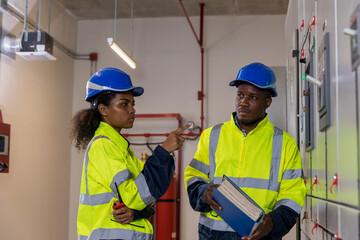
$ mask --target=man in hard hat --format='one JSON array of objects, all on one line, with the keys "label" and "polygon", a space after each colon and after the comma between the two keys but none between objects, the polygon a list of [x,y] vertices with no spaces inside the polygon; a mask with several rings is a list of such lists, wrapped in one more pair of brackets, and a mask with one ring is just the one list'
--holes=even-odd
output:
[{"label": "man in hard hat", "polygon": [[[275,127],[268,120],[266,109],[272,104],[272,98],[277,96],[275,84],[276,80],[274,72],[268,67],[260,63],[252,63],[240,69],[236,78],[228,85],[237,87],[237,93],[235,101],[236,110],[231,116],[231,120],[217,125],[204,130],[200,138],[196,154],[185,171],[184,180],[190,203],[194,210],[200,212],[199,227],[199,240],[212,239],[281,239],[294,225],[303,205],[306,191],[303,177],[301,158],[295,140],[287,133]],[[222,210],[221,206],[212,199],[213,189],[221,182],[223,175],[229,177],[266,212],[261,227],[250,236],[241,236],[236,232],[211,209]]]}]

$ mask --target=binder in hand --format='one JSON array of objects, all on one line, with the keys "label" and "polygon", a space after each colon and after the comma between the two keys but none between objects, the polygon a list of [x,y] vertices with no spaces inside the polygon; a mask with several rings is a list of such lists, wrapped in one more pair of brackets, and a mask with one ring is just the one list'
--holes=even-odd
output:
[{"label": "binder in hand", "polygon": [[222,211],[214,210],[223,220],[239,234],[242,236],[250,236],[260,225],[262,219],[266,212],[242,190],[234,183],[231,179],[224,175],[219,187],[214,189],[212,198],[222,207]]}]

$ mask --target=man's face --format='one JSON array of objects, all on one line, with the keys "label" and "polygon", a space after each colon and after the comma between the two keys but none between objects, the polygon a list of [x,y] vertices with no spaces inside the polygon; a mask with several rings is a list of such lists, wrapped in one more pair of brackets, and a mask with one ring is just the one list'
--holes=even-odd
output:
[{"label": "man's face", "polygon": [[266,114],[266,110],[271,104],[272,100],[268,91],[258,88],[251,84],[247,83],[242,83],[238,86],[236,99],[235,103],[237,116],[240,126],[248,132],[256,127],[259,122],[264,118]]}]

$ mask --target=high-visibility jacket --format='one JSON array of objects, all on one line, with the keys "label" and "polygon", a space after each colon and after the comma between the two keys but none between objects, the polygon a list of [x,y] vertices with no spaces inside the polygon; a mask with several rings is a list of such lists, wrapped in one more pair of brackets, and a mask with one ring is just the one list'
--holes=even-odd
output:
[{"label": "high-visibility jacket", "polygon": [[298,148],[295,141],[290,135],[275,127],[269,122],[267,116],[251,131],[245,136],[243,132],[237,127],[232,116],[231,121],[211,127],[203,132],[200,138],[197,151],[194,157],[185,171],[184,180],[188,192],[190,203],[195,210],[201,212],[199,223],[209,228],[218,231],[229,231],[233,232],[232,228],[223,221],[203,200],[203,196],[208,187],[212,184],[220,184],[224,174],[229,177],[240,187],[267,213],[282,205],[286,206],[300,214],[304,202],[306,190],[303,178],[302,165],[301,159]]},{"label": "high-visibility jacket", "polygon": [[113,128],[105,122],[100,122],[100,124],[87,148],[84,161],[81,182],[80,199],[77,224],[78,234],[78,240],[121,239],[152,239],[153,229],[151,224],[148,220],[144,218],[136,220],[128,224],[123,224],[116,222],[112,214],[111,215],[113,202],[119,200],[115,183],[118,187],[122,202],[129,208],[135,210],[141,210],[154,202],[164,194],[170,183],[174,170],[174,160],[166,150],[159,146],[155,150],[152,156],[149,157],[145,165],[136,157],[127,140]]}]

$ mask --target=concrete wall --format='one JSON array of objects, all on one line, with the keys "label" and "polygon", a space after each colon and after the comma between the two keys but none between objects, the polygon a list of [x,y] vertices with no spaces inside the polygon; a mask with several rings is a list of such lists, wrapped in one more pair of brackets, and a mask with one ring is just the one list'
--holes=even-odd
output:
[{"label": "concrete wall", "polygon": [[[73,76],[74,60],[55,47],[54,55],[58,60],[51,62],[38,62],[28,61],[16,56],[16,61],[1,54],[0,59],[0,108],[5,123],[11,124],[10,158],[9,173],[0,173],[0,239],[14,240],[23,239],[33,240],[42,239],[52,239],[63,240],[68,238],[70,163],[69,123],[72,116]],[[75,19],[71,16],[59,5],[53,3],[51,22],[51,35],[68,47],[76,50],[77,25]],[[0,13],[0,22],[3,29],[19,38],[24,25],[8,13]],[[43,2],[41,27],[48,30],[48,1]],[[35,1],[29,1],[29,18],[35,23],[37,18],[37,6]],[[24,12],[24,1],[7,1]]]}]

